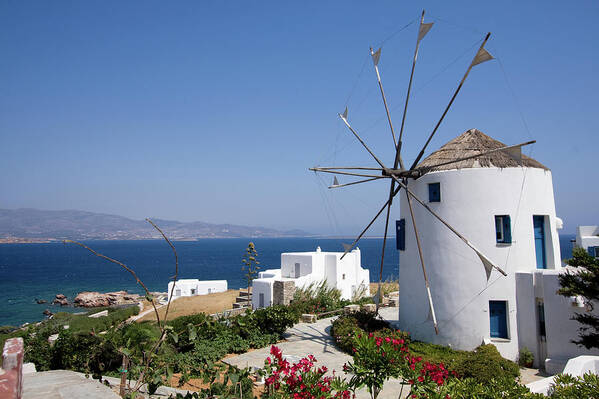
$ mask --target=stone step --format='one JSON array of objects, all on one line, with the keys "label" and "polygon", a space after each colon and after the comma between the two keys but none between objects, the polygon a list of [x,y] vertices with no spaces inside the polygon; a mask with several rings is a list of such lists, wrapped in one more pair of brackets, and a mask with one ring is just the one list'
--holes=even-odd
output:
[{"label": "stone step", "polygon": [[244,309],[249,308],[249,307],[247,303],[234,303],[233,305],[233,309]]},{"label": "stone step", "polygon": [[239,296],[237,297],[236,298],[236,303],[251,303],[251,298],[247,297],[243,297]]},{"label": "stone step", "polygon": [[241,296],[246,297],[250,297],[251,295],[251,290],[250,292],[246,291],[244,291],[240,290],[238,295]]},{"label": "stone step", "polygon": [[61,370],[52,370],[54,371],[38,372],[23,375],[23,399],[68,399],[75,398],[98,399],[119,399],[120,397],[108,387],[102,384],[98,381],[90,378],[86,378],[83,374],[71,371]]}]

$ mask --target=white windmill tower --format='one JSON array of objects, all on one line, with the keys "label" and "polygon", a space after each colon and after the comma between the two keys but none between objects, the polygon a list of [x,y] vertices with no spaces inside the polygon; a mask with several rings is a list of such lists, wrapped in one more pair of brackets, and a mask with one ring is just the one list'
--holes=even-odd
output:
[{"label": "white windmill tower", "polygon": [[[421,194],[411,188],[412,184],[433,169],[483,157],[502,152],[513,158],[519,158],[521,146],[535,143],[531,141],[511,146],[503,145],[449,160],[425,165],[419,165],[427,147],[443,121],[473,67],[493,58],[484,47],[491,34],[486,35],[438,121],[412,165],[406,169],[401,154],[403,133],[414,72],[420,43],[432,27],[433,23],[424,23],[424,10],[421,17],[399,135],[396,136],[382,84],[378,66],[381,54],[381,48],[376,51],[370,50],[395,149],[395,157],[392,163],[387,164],[374,154],[349,122],[347,108],[339,116],[350,131],[380,167],[312,167],[311,171],[361,177],[366,179],[340,184],[335,180],[331,188],[339,188],[381,179],[390,179],[390,186],[388,199],[352,244],[345,246],[345,254],[352,249],[380,215],[386,210],[386,220],[381,259],[380,281],[382,277],[382,269],[389,224],[390,208],[396,195],[402,190],[411,220],[411,227],[415,238],[422,283],[420,291],[424,296],[428,309],[424,314],[424,323],[433,327],[435,334],[439,334],[439,326],[435,310],[433,290],[427,275],[427,261],[418,228],[421,219],[431,218],[442,225],[479,259],[479,266],[482,262],[483,269],[479,267],[479,272],[483,276],[489,277],[493,269],[505,276],[506,274],[500,267],[484,254],[469,240],[459,232],[459,219],[451,224],[425,201],[421,198]],[[414,211],[417,206],[425,215],[421,216]],[[431,322],[426,323],[427,315]],[[400,299],[400,307],[404,306]],[[401,291],[406,288],[402,286]]]}]

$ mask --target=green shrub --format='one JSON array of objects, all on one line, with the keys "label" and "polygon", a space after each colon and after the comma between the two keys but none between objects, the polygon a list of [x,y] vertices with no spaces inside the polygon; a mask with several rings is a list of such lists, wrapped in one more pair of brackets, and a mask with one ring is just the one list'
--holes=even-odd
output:
[{"label": "green shrub", "polygon": [[282,335],[288,328],[293,326],[296,320],[293,312],[286,306],[276,305],[270,307],[259,309],[250,314],[255,321],[259,329],[266,334],[275,334]]},{"label": "green shrub", "polygon": [[579,399],[586,398],[595,399],[599,398],[599,376],[589,372],[579,377],[575,377],[565,374],[561,374],[557,375],[549,392],[549,397],[557,399]]},{"label": "green shrub", "polygon": [[391,330],[388,322],[378,318],[373,312],[360,311],[355,313],[341,315],[333,322],[330,332],[334,339],[337,346],[343,351],[352,354],[353,343],[356,333],[368,333],[372,332],[378,336],[392,336],[399,339],[400,338],[407,342],[409,341],[409,334],[396,330]]},{"label": "green shrub", "polygon": [[[528,388],[520,384],[512,378],[494,378],[486,382],[482,383],[472,378],[465,378],[461,379],[452,379],[448,385],[448,394],[450,398],[455,399],[544,399],[545,395],[531,393]],[[576,399],[583,399],[581,397]]]},{"label": "green shrub", "polygon": [[74,333],[69,330],[64,330],[51,348],[51,369],[67,369],[84,372],[88,372],[94,375],[100,375],[109,370],[114,370],[120,366],[122,357],[111,341],[90,333]]},{"label": "green shrub", "polygon": [[356,334],[362,331],[358,324],[358,322],[355,318],[342,315],[333,321],[330,333],[334,339],[337,346],[343,351],[347,353],[352,353],[352,350],[354,342],[354,338]]},{"label": "green shrub", "polygon": [[534,355],[528,348],[524,347],[520,349],[518,359],[518,364],[523,367],[532,367],[534,360]]},{"label": "green shrub", "polygon": [[505,377],[514,379],[520,375],[519,368],[517,364],[502,357],[494,345],[481,345],[472,352],[464,352],[466,354],[449,366],[460,376],[466,378],[472,378],[479,382],[484,383],[488,382],[493,378],[501,378]]},{"label": "green shrub", "polygon": [[327,312],[339,309],[348,304],[349,301],[341,300],[341,293],[338,289],[329,287],[325,281],[318,283],[313,283],[308,286],[303,288],[299,288],[295,291],[294,298],[289,307],[295,315],[297,320],[305,313],[310,313],[314,314]]}]

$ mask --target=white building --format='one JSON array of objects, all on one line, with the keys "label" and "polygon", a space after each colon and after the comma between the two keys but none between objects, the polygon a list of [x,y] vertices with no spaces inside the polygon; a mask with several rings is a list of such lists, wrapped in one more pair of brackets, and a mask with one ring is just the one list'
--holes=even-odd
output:
[{"label": "white building", "polygon": [[582,248],[586,250],[590,255],[595,257],[599,257],[599,226],[578,226],[577,230],[576,241],[576,247]]},{"label": "white building", "polygon": [[293,281],[296,288],[304,288],[313,283],[318,284],[325,280],[327,285],[340,290],[342,299],[350,299],[359,293],[369,296],[369,270],[361,268],[361,256],[359,248],[354,249],[341,259],[343,252],[324,252],[318,247],[314,252],[281,253],[281,269],[270,269],[259,273],[259,277],[252,282],[252,305],[254,309],[270,306],[273,301],[273,288],[275,281]]},{"label": "white building", "polygon": [[[548,368],[554,369],[551,359],[572,357],[582,353],[579,348],[569,343],[577,334],[569,319],[572,307],[567,298],[556,295],[557,274],[562,269],[557,229],[561,229],[562,221],[556,216],[551,172],[547,167],[524,155],[520,158],[505,152],[496,152],[485,156],[435,168],[419,178],[408,183],[412,191],[497,265],[507,272],[507,278],[494,269],[488,278],[480,259],[470,248],[421,206],[413,201],[414,214],[421,241],[439,329],[436,336],[429,313],[427,295],[406,195],[402,190],[398,244],[400,251],[400,297],[399,320],[400,328],[411,333],[414,339],[450,346],[456,349],[471,350],[485,342],[492,342],[505,358],[516,360],[520,348],[525,346],[535,354],[535,362],[543,365],[549,359]],[[473,128],[446,144],[421,162],[418,166],[430,166],[505,146]]]},{"label": "white building", "polygon": [[[199,295],[204,295],[214,293],[227,291],[228,284],[226,280],[209,280],[187,279],[181,279],[176,281],[176,285],[173,294],[173,299],[181,297],[185,297]],[[173,282],[169,282],[168,287],[168,294],[169,296],[173,287]]]}]

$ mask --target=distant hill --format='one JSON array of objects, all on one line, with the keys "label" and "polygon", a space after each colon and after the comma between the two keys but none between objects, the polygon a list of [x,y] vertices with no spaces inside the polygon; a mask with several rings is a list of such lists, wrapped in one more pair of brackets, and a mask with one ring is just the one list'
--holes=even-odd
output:
[{"label": "distant hill", "polygon": [[[16,241],[10,239],[16,238],[40,240],[57,240],[65,238],[79,240],[122,240],[160,238],[160,234],[144,220],[135,220],[115,215],[103,214],[74,210],[52,211],[25,208],[13,210],[0,209],[0,240],[5,242]],[[184,222],[156,219],[152,219],[165,233],[172,240],[190,240],[204,238],[269,237],[294,237],[309,236],[310,234],[300,230],[281,231],[262,227],[256,227],[225,224],[213,224],[202,222]]]}]

